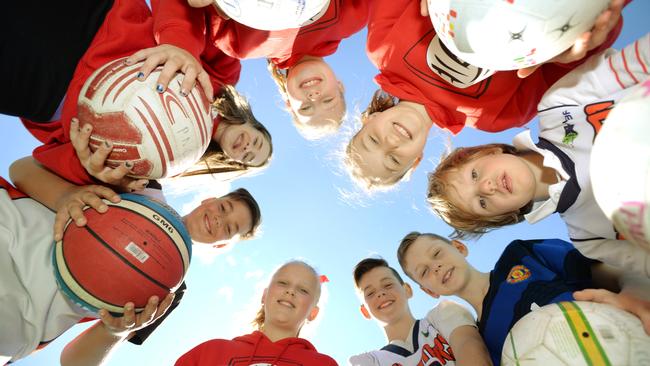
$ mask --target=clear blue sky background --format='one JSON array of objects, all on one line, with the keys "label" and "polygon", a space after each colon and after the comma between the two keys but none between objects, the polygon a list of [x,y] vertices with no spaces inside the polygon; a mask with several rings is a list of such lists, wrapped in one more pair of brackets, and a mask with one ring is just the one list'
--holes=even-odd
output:
[{"label": "clear blue sky background", "polygon": [[[270,167],[259,175],[234,181],[232,187],[247,187],[259,201],[263,216],[262,234],[259,238],[238,244],[231,250],[211,258],[195,257],[186,279],[188,290],[180,306],[143,346],[122,345],[108,365],[172,365],[177,357],[202,341],[212,338],[229,338],[250,331],[249,323],[258,307],[262,288],[275,267],[291,258],[303,257],[331,280],[325,285],[323,310],[320,315],[320,323],[308,330],[308,337],[321,352],[331,355],[343,365],[350,355],[382,347],[386,342],[382,330],[372,321],[365,320],[358,311],[360,303],[354,288],[351,273],[353,266],[367,255],[381,255],[398,268],[394,250],[405,233],[415,230],[448,234],[452,230],[428,211],[425,201],[426,173],[434,168],[447,138],[442,134],[433,130],[426,147],[425,159],[410,180],[395,190],[370,197],[345,193],[354,191],[354,187],[341,167],[336,155],[350,136],[341,136],[321,142],[308,142],[301,138],[294,128],[262,60],[245,61],[238,89],[249,97],[255,113],[273,134],[274,157]],[[359,111],[364,109],[376,87],[371,78],[377,73],[365,56],[366,30],[342,42],[337,54],[327,58],[345,85],[349,117],[344,129],[350,130]],[[470,243],[469,261],[480,270],[488,271],[499,256],[503,247],[513,239],[557,237],[566,239],[566,228],[556,215],[533,226],[524,223],[486,235],[480,241]],[[0,175],[8,177],[7,169],[13,160],[30,154],[36,143],[16,119],[0,115],[0,122],[6,130],[0,136]],[[625,24],[616,46],[624,46],[648,31],[647,17],[650,12],[650,0],[635,0],[624,11]],[[56,365],[62,347],[86,326],[76,326],[44,350],[15,364],[20,366]],[[496,134],[480,133],[469,128],[451,140],[456,147],[497,141],[508,142],[520,129]],[[418,290],[410,303],[415,317],[422,317],[436,302]],[[193,198],[192,194],[169,197],[171,204],[180,210]],[[227,190],[228,183],[212,182],[220,190]],[[199,192],[206,187],[195,187]]]}]

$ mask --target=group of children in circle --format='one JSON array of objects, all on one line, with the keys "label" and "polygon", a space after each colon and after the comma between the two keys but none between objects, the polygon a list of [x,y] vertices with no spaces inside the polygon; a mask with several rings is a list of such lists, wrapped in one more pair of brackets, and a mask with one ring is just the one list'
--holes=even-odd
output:
[{"label": "group of children in circle", "polygon": [[[478,315],[479,326],[468,311],[455,303],[441,303],[424,318],[416,321],[407,308],[412,289],[384,259],[364,258],[354,269],[354,280],[363,302],[362,313],[380,321],[391,344],[382,349],[349,358],[354,365],[409,364],[424,360],[423,347],[433,347],[441,363],[498,364],[501,348],[509,327],[531,309],[529,305],[576,299],[610,301],[639,316],[649,330],[650,306],[639,298],[648,292],[624,282],[623,268],[645,279],[650,276],[648,253],[617,237],[615,230],[595,204],[585,172],[593,139],[604,119],[602,108],[590,113],[585,107],[608,98],[615,100],[648,77],[650,46],[648,35],[619,52],[605,51],[620,34],[622,1],[613,0],[609,10],[603,13],[586,41],[563,54],[562,63],[548,62],[535,70],[498,72],[476,82],[430,66],[426,54],[432,49],[445,52],[426,13],[426,0],[330,0],[318,19],[301,28],[260,32],[229,19],[211,0],[151,0],[152,10],[141,0],[113,0],[97,6],[102,13],[92,34],[85,34],[85,46],[72,62],[63,93],[52,93],[49,110],[30,113],[5,105],[0,112],[19,116],[29,131],[43,143],[31,156],[14,162],[9,173],[16,188],[57,213],[28,207],[54,226],[53,238],[58,241],[69,218],[84,226],[83,205],[88,205],[102,213],[108,207],[100,199],[120,200],[114,191],[97,183],[163,198],[158,182],[129,178],[129,163],[112,169],[104,165],[112,144],[106,143],[93,152],[89,147],[92,126],[76,119],[76,99],[88,75],[108,61],[127,56],[125,64],[143,63],[136,77],[145,80],[156,67],[163,66],[156,89],[162,93],[176,72],[184,73],[182,95],[196,84],[213,97],[217,115],[211,144],[201,159],[182,176],[254,170],[268,166],[273,153],[272,136],[235,88],[243,59],[264,57],[297,130],[307,139],[317,139],[337,132],[346,114],[345,89],[323,57],[335,53],[340,41],[368,26],[367,55],[379,72],[374,81],[380,86],[360,118],[362,125],[346,146],[345,163],[353,180],[368,190],[392,187],[410,175],[421,160],[431,126],[457,133],[467,125],[490,133],[524,125],[540,112],[540,141],[535,143],[528,131],[516,136],[515,146],[496,144],[458,149],[447,155],[430,175],[427,198],[434,212],[457,231],[453,240],[426,233],[409,233],[397,249],[403,271],[431,296],[458,295],[470,303]],[[256,323],[261,331],[235,339],[206,341],[180,358],[176,365],[222,364],[235,357],[250,356],[249,363],[282,364],[288,360],[307,365],[337,364],[298,336],[303,323],[317,317],[321,278],[307,263],[292,260],[276,270],[266,291]],[[62,364],[100,364],[121,341],[143,342],[179,302],[185,287],[164,299],[152,298],[144,311],[136,315],[131,304],[126,304],[123,318],[100,311],[100,321],[67,346],[61,357]],[[261,221],[261,209],[247,190],[241,188],[222,197],[206,199],[182,220],[196,243],[225,243],[253,237]],[[481,273],[466,262],[467,246],[456,239],[479,236],[492,229],[522,221],[535,222],[558,211],[567,223],[573,244],[559,240],[515,241],[508,247],[492,273]],[[7,305],[0,315],[19,319],[15,331],[0,334],[0,361],[16,361],[52,340],[83,317],[79,313],[64,324],[46,314],[43,324],[26,331],[30,313],[39,311],[36,305],[21,309]],[[12,207],[4,215],[25,215],[18,201],[23,195],[3,180],[3,206]],[[530,275],[552,284],[544,301],[526,292]],[[489,72],[455,60],[469,75]],[[493,311],[498,304],[525,302],[516,309]],[[509,298],[498,292],[500,286],[519,285]],[[609,293],[576,290],[601,287],[614,291]],[[18,233],[26,227],[18,221],[13,228]],[[15,288],[6,275],[5,289]],[[624,288],[634,295],[614,294]],[[23,273],[11,274],[19,284]],[[14,263],[24,255],[13,254]]]}]

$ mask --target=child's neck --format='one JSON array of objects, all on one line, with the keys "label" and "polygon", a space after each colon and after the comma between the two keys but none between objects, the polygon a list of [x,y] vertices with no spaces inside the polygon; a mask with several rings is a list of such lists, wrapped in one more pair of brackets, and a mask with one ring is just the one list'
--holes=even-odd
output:
[{"label": "child's neck", "polygon": [[543,164],[544,157],[540,154],[533,151],[529,151],[520,156],[529,167],[534,174],[536,183],[535,190],[534,201],[542,201],[549,198],[549,186],[558,182],[556,171],[552,168],[546,167]]},{"label": "child's neck", "polygon": [[401,317],[399,320],[392,323],[384,326],[384,332],[389,343],[396,340],[405,341],[408,337],[415,323],[415,319],[409,309],[408,313]]},{"label": "child's neck", "polygon": [[459,291],[456,295],[468,302],[473,307],[476,312],[478,320],[481,319],[483,303],[485,297],[489,289],[490,282],[489,281],[490,273],[481,272],[473,268],[472,268],[469,280],[467,281],[467,285]]},{"label": "child's neck", "polygon": [[424,105],[419,103],[404,100],[400,100],[399,103],[401,105],[412,109],[418,112],[418,113],[422,119],[424,121],[428,123],[429,128],[433,125],[433,121],[430,117]]},{"label": "child's neck", "polygon": [[279,341],[279,340],[292,337],[297,337],[299,332],[298,330],[290,329],[285,328],[272,325],[272,324],[265,323],[260,330],[263,333],[273,342]]}]

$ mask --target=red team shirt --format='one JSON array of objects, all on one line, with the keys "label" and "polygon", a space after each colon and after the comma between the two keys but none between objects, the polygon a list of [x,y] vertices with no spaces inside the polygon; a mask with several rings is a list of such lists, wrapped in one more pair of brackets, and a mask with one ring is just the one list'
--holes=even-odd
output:
[{"label": "red team shirt", "polygon": [[[77,115],[77,100],[84,83],[94,71],[110,61],[130,55],[144,48],[154,47],[156,43],[153,33],[153,20],[149,9],[144,1],[124,0],[116,0],[95,36],[91,44],[77,66],[67,91],[60,118],[49,123],[36,123],[22,118],[23,123],[34,136],[45,144],[34,150],[33,157],[48,168],[71,182],[79,185],[95,183],[94,179],[89,175],[79,161],[69,138],[70,120]],[[223,83],[236,83],[239,76],[240,66],[239,61],[224,55],[209,54],[214,57],[212,67],[220,72],[210,74],[212,83],[217,91]],[[206,70],[214,70],[207,66]]]},{"label": "red team shirt", "polygon": [[294,337],[286,338],[273,342],[262,332],[257,331],[230,340],[220,339],[213,339],[200,344],[183,355],[176,361],[175,366],[222,365],[240,366],[257,365],[298,366],[337,366],[336,362],[329,356],[319,353],[313,345],[305,339]]},{"label": "red team shirt", "polygon": [[[482,76],[488,71],[476,68],[448,55],[442,50],[431,21],[420,14],[420,2],[410,0],[375,0],[371,6],[368,24],[367,54],[370,60],[381,71],[374,79],[382,89],[395,97],[424,105],[430,117],[438,127],[457,133],[466,125],[490,132],[495,132],[524,125],[535,116],[537,105],[545,91],[556,81],[578,64],[576,63],[565,65],[547,64],[525,79],[518,78],[515,71],[499,72],[472,85],[471,79]],[[604,50],[612,44],[623,26],[621,20],[604,43],[590,54]],[[455,61],[454,68],[463,70],[467,77],[455,73],[444,65]]]},{"label": "red team shirt", "polygon": [[231,20],[225,20],[217,15],[216,10],[211,6],[194,10],[188,6],[186,0],[159,0],[154,7],[154,32],[159,43],[168,43],[185,49],[197,56],[215,47],[220,49],[229,56],[239,59],[260,58],[264,57],[269,58],[280,68],[288,68],[294,65],[305,55],[321,57],[334,54],[341,40],[361,30],[367,23],[370,0],[332,0],[324,14],[313,23],[302,27],[277,31],[266,31],[254,29]]}]

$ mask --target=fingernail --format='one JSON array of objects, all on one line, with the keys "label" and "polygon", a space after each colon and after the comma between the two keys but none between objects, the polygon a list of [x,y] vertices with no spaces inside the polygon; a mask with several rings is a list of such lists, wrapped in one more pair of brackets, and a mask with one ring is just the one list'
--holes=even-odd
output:
[{"label": "fingernail", "polygon": [[87,124],[83,127],[83,128],[85,132],[90,132],[92,128],[91,125]]},{"label": "fingernail", "polygon": [[187,97],[188,95],[188,90],[187,92],[184,88],[183,91],[182,89],[180,93],[183,97]]},{"label": "fingernail", "polygon": [[74,125],[78,124],[78,120],[75,118],[74,117],[71,121],[71,124],[75,124]]},{"label": "fingernail", "polygon": [[129,65],[133,62],[129,59],[125,59],[124,62],[124,64]]},{"label": "fingernail", "polygon": [[99,208],[100,213],[101,212],[105,212],[108,208],[109,207],[105,205],[101,205]]},{"label": "fingernail", "polygon": [[157,84],[156,89],[157,92],[162,93],[164,92],[164,86],[163,88],[162,84]]},{"label": "fingernail", "polygon": [[103,309],[99,311],[99,316],[102,317],[107,315],[107,314],[106,310]]},{"label": "fingernail", "polygon": [[127,161],[124,163],[127,168],[131,168],[133,167],[133,163],[129,161]]},{"label": "fingernail", "polygon": [[134,306],[132,303],[127,303],[125,307],[127,311],[133,310]]},{"label": "fingernail", "polygon": [[105,140],[104,143],[105,147],[110,148],[111,148],[111,143],[109,141]]},{"label": "fingernail", "polygon": [[142,72],[138,72],[136,76],[136,78],[140,79],[144,78],[144,73]]},{"label": "fingernail", "polygon": [[155,297],[152,298],[152,304],[157,305],[159,301],[158,297],[153,296]]},{"label": "fingernail", "polygon": [[150,181],[146,180],[140,183],[140,184],[143,189],[147,187],[149,182]]},{"label": "fingernail", "polygon": [[56,234],[55,236],[54,234],[54,240],[56,241],[60,241],[61,239],[61,238],[60,234]]}]

